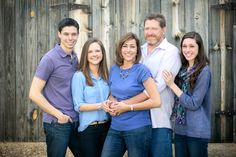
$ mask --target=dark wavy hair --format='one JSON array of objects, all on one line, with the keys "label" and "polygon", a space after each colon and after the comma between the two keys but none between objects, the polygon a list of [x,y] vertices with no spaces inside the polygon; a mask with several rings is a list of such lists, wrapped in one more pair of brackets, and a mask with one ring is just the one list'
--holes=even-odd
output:
[{"label": "dark wavy hair", "polygon": [[141,47],[140,42],[136,34],[135,34],[131,32],[128,33],[121,37],[121,38],[116,49],[116,58],[115,62],[118,66],[122,66],[124,62],[124,59],[121,52],[122,47],[125,42],[129,40],[134,39],[136,42],[137,48],[137,52],[136,59],[134,63],[135,64],[139,63],[139,62],[141,58]]},{"label": "dark wavy hair", "polygon": [[189,80],[190,88],[192,91],[195,86],[196,81],[198,76],[204,67],[209,64],[209,61],[206,55],[204,48],[203,42],[201,37],[199,33],[192,31],[194,32],[189,32],[187,33],[183,36],[180,44],[181,52],[180,57],[181,55],[182,66],[186,68],[190,65],[187,64],[189,64],[185,57],[184,56],[182,50],[183,42],[186,38],[190,38],[195,40],[198,46],[198,54],[195,59],[194,62],[194,66],[196,66],[194,72],[191,74]]},{"label": "dark wavy hair", "polygon": [[82,71],[85,76],[86,80],[86,84],[89,86],[93,86],[93,83],[90,75],[90,71],[88,59],[88,54],[89,46],[93,43],[98,43],[100,45],[103,56],[103,57],[100,63],[99,68],[99,74],[103,80],[108,81],[108,74],[109,76],[107,64],[106,53],[104,46],[102,42],[96,38],[89,38],[85,43],[82,49],[82,51],[79,64],[78,65],[78,70]]}]

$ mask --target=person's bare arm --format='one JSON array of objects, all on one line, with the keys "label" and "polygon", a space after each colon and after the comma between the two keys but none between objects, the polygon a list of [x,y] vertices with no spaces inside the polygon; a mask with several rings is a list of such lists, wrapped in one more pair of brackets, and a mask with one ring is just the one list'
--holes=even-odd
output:
[{"label": "person's bare arm", "polygon": [[118,102],[117,105],[114,105],[114,109],[117,116],[118,115],[124,112],[136,110],[144,110],[157,107],[160,107],[161,103],[160,93],[159,93],[155,84],[154,80],[151,77],[144,81],[144,86],[150,98],[142,102],[131,104],[130,105],[125,103],[124,101]]},{"label": "person's bare arm", "polygon": [[30,89],[29,94],[29,98],[35,103],[45,112],[46,112],[55,117],[58,119],[58,123],[66,123],[73,120],[67,115],[65,115],[60,111],[51,105],[47,100],[42,93],[42,91],[46,83],[47,82],[35,76],[33,79]]},{"label": "person's bare arm", "polygon": [[133,104],[145,101],[146,100],[149,98],[144,92],[142,92],[137,95],[129,99],[122,101],[125,103],[131,105],[129,104]]}]

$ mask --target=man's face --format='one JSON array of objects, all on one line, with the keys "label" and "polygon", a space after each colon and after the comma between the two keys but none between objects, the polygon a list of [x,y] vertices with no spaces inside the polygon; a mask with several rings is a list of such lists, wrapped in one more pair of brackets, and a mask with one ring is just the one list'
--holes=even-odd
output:
[{"label": "man's face", "polygon": [[58,36],[60,39],[60,45],[63,49],[64,50],[67,52],[71,52],[75,45],[77,41],[79,33],[76,27],[72,26],[66,26],[65,28],[64,26],[61,32],[58,31]]},{"label": "man's face", "polygon": [[161,42],[164,37],[165,29],[165,27],[163,28],[160,27],[160,23],[158,21],[154,20],[147,20],[145,21],[144,32],[144,36],[148,45],[154,46],[155,45],[159,45],[157,44]]}]

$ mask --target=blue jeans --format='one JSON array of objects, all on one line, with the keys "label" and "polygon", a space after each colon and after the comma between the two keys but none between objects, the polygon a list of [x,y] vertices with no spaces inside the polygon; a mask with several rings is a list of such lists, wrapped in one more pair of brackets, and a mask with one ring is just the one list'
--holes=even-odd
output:
[{"label": "blue jeans", "polygon": [[151,139],[151,132],[152,130],[150,125],[139,128],[127,131],[120,131],[114,130],[110,128],[107,135],[104,145],[101,157],[123,157],[124,154],[127,149],[128,153],[128,157],[147,157],[150,145]]},{"label": "blue jeans", "polygon": [[167,128],[153,128],[152,131],[152,138],[150,156],[153,157],[172,157],[172,130]]},{"label": "blue jeans", "polygon": [[79,139],[80,143],[81,155],[80,157],[100,157],[106,137],[110,124],[110,122],[108,122],[103,124],[89,125],[84,131],[80,132],[79,133]]},{"label": "blue jeans", "polygon": [[47,156],[50,157],[65,157],[66,151],[68,146],[75,157],[78,157],[79,155],[79,149],[78,134],[77,130],[78,126],[78,122],[68,123],[62,124],[55,122],[51,122],[53,123],[43,123],[44,127],[44,131],[46,136],[47,152]]},{"label": "blue jeans", "polygon": [[195,138],[181,135],[175,134],[174,142],[175,144],[175,157],[208,157],[208,139],[199,138]]}]

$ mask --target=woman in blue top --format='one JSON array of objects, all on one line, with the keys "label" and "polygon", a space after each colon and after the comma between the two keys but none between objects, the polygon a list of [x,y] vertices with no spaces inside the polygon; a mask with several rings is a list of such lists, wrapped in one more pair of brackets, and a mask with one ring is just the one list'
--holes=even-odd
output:
[{"label": "woman in blue top", "polygon": [[163,77],[169,87],[177,95],[176,99],[172,117],[173,117],[175,124],[174,133],[175,131],[175,157],[207,157],[208,155],[207,146],[208,148],[208,141],[211,136],[211,129],[210,125],[211,117],[211,104],[210,100],[211,78],[211,73],[208,65],[209,62],[205,53],[203,43],[201,37],[198,33],[194,32],[189,32],[184,35],[181,41],[181,51],[182,67],[179,72],[176,78],[175,84],[171,73],[166,71],[163,72]]},{"label": "woman in blue top", "polygon": [[[149,113],[149,109],[155,107],[159,107],[161,103],[160,96],[158,92],[154,81],[151,76],[151,74],[147,67],[139,63],[141,56],[140,42],[136,35],[132,33],[129,33],[122,37],[118,44],[116,51],[116,64],[111,67],[109,79],[109,84],[111,92],[111,97],[114,97],[118,102],[114,104],[107,104],[106,109],[112,116],[111,126],[108,132],[104,145],[102,153],[102,157],[122,157],[127,149],[128,152],[128,157],[144,157],[148,156],[148,154],[151,138],[151,122]],[[132,104],[127,104],[122,101],[131,98],[141,93],[145,88],[150,98],[144,102]],[[116,115],[113,113],[119,113]]]},{"label": "woman in blue top", "polygon": [[72,95],[74,104],[74,108],[79,114],[79,120],[80,124],[78,129],[79,133],[80,148],[81,152],[80,157],[100,157],[104,142],[110,125],[109,120],[109,116],[102,108],[102,103],[108,98],[109,92],[109,87],[107,83],[108,79],[108,70],[107,66],[106,55],[104,47],[101,41],[97,39],[92,38],[85,43],[83,47],[79,65],[78,70],[74,75],[72,79]]}]

